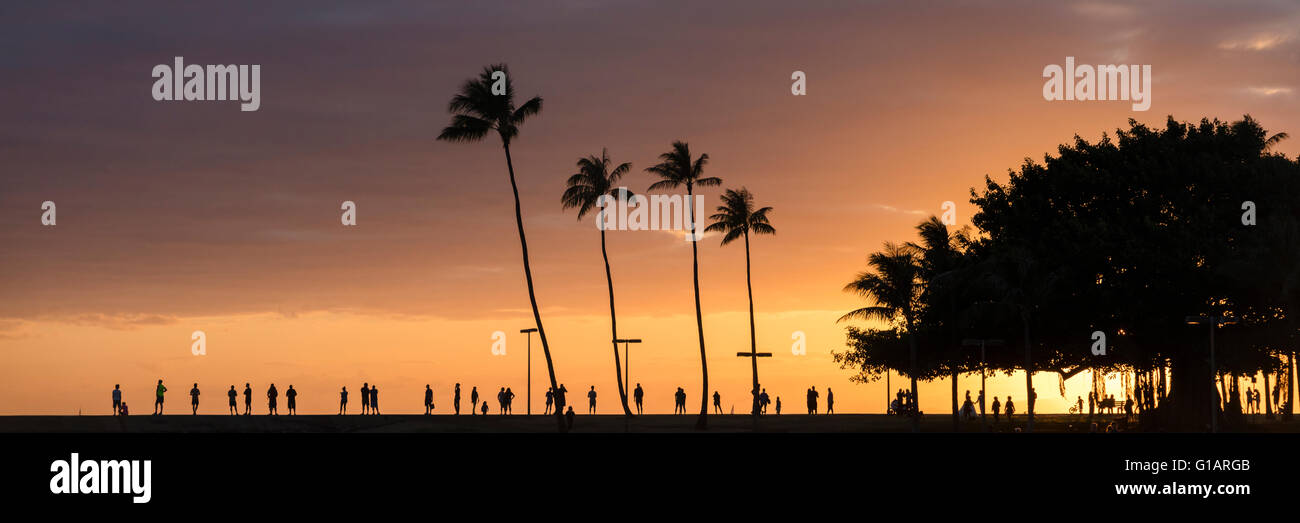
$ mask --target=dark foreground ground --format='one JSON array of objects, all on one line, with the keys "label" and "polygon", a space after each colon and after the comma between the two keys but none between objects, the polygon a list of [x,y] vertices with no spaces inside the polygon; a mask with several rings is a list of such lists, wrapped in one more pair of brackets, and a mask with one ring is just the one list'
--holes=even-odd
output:
[{"label": "dark foreground ground", "polygon": [[[413,415],[348,416],[326,415],[270,416],[172,415],[134,415],[126,417],[98,416],[0,416],[0,433],[338,433],[342,432],[415,433],[455,432],[464,433],[549,433],[557,431],[554,417],[538,415],[489,416]],[[761,432],[781,433],[908,432],[911,426],[906,419],[876,414],[847,414],[843,415],[767,415],[756,422],[748,415],[709,415],[709,433]],[[622,415],[581,415],[576,418],[574,431],[592,433],[653,433],[694,432],[695,415],[644,415],[628,421]],[[1036,415],[1035,432],[1088,432],[1086,416],[1058,414]],[[1259,417],[1237,432],[1300,432],[1300,419],[1285,422],[1265,420]],[[951,416],[930,414],[922,422],[922,432],[952,432]],[[1024,416],[1017,416],[1014,422],[989,423],[993,432],[1013,432],[1024,425]],[[979,432],[982,425],[977,421],[961,423],[961,432]],[[1113,420],[1119,426],[1120,417],[1099,418],[1102,427]]]}]

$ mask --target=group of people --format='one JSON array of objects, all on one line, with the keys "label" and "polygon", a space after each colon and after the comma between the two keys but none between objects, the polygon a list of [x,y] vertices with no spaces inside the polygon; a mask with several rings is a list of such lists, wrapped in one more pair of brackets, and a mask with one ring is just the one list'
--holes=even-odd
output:
[{"label": "group of people", "polygon": [[[129,408],[123,399],[120,384],[115,384],[112,394],[112,411],[114,416],[124,416],[129,414]],[[155,386],[155,398],[153,415],[160,415],[164,413],[166,387],[160,378]],[[266,392],[268,403],[268,415],[278,415],[278,402],[279,392],[272,383]],[[291,415],[296,414],[296,401],[298,393],[290,384],[285,393],[287,411]],[[239,394],[233,384],[227,392],[230,415],[239,415],[237,399]],[[200,404],[201,391],[195,382],[190,390],[192,415],[196,415]],[[243,392],[245,415],[251,414],[252,408],[252,393],[251,384],[247,383]],[[346,403],[346,388],[344,393],[344,403]]]},{"label": "group of people", "polygon": [[900,388],[895,395],[895,399],[889,404],[889,414],[900,415],[909,415],[916,412],[914,397],[911,392]]},{"label": "group of people", "polygon": [[[807,402],[808,414],[814,415],[818,414],[818,402],[820,395],[813,385],[807,391]],[[828,386],[827,390],[826,407],[826,414],[833,414],[834,399],[833,392]],[[777,410],[778,414],[780,409],[779,404],[779,397]]]}]

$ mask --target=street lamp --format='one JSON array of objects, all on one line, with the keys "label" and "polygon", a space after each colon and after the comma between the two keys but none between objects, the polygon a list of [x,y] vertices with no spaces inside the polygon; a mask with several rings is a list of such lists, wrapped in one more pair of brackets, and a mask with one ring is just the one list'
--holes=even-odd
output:
[{"label": "street lamp", "polygon": [[[1189,325],[1193,325],[1210,324],[1210,355],[1209,360],[1211,369],[1211,383],[1212,389],[1215,389],[1214,382],[1217,375],[1217,368],[1215,360],[1215,331],[1219,326],[1236,324],[1237,320],[1233,317],[1217,316],[1186,316],[1185,323]],[[1214,396],[1216,394],[1210,394],[1210,421],[1211,433],[1217,433],[1217,421],[1216,410],[1218,406]]]},{"label": "street lamp", "polygon": [[1002,346],[1005,342],[1001,339],[963,339],[962,346],[980,346],[981,392],[981,401],[980,405],[982,429],[986,433],[988,429],[985,411],[986,391],[985,387],[986,371],[985,373],[986,345],[997,346]]},{"label": "street lamp", "polygon": [[642,343],[642,339],[613,339],[614,343],[623,343],[625,348],[624,365],[624,382],[625,390],[630,390],[631,388],[629,380],[629,371],[630,363],[628,349],[628,345],[632,343]]},{"label": "street lamp", "polygon": [[537,328],[530,328],[526,329],[521,329],[519,333],[526,333],[528,338],[527,361],[526,400],[527,403],[526,410],[527,415],[531,415],[531,333],[539,331]]}]

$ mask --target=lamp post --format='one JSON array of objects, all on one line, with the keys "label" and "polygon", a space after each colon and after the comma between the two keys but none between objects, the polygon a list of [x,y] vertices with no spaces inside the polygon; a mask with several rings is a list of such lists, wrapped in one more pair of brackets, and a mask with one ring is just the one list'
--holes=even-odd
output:
[{"label": "lamp post", "polygon": [[526,333],[528,338],[527,361],[526,400],[526,414],[531,416],[531,333],[537,332],[538,328],[530,328],[526,329],[521,329],[519,333]]},{"label": "lamp post", "polygon": [[986,352],[986,345],[997,346],[1002,346],[1005,342],[1001,339],[963,339],[962,346],[979,346],[980,350],[981,391],[981,401],[980,405],[982,430],[987,433],[987,422],[985,412],[986,390],[985,386],[986,374],[985,368]]},{"label": "lamp post", "polygon": [[628,345],[632,343],[642,343],[642,339],[614,339],[614,343],[623,343],[625,348],[624,363],[624,383],[625,391],[631,391],[631,386],[629,380],[630,371],[629,370],[630,364],[628,348]]},{"label": "lamp post", "polygon": [[[1219,326],[1226,325],[1231,325],[1237,323],[1236,319],[1232,317],[1218,316],[1188,316],[1184,319],[1186,324],[1191,325],[1209,324],[1210,331],[1209,359],[1211,374],[1211,388],[1216,389],[1214,384],[1217,374],[1217,368],[1215,358],[1215,331]],[[1210,421],[1211,433],[1217,433],[1217,416],[1215,411],[1218,406],[1215,397],[1216,394],[1210,394]]]}]

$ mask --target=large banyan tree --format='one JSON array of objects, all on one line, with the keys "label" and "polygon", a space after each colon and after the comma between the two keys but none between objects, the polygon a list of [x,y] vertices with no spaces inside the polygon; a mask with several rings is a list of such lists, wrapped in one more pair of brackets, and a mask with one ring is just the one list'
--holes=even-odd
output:
[{"label": "large banyan tree", "polygon": [[[1005,345],[988,349],[987,370],[1008,371],[1057,372],[1063,380],[1091,369],[1096,376],[1118,371],[1137,379],[1125,386],[1149,385],[1163,392],[1157,408],[1143,409],[1142,422],[1155,429],[1202,430],[1214,414],[1230,426],[1239,414],[1237,379],[1262,372],[1276,376],[1269,388],[1259,387],[1272,408],[1289,416],[1300,308],[1300,161],[1271,151],[1285,133],[1271,135],[1248,116],[1232,123],[1204,119],[1195,124],[1169,119],[1162,130],[1129,121],[1129,128],[1092,144],[1079,137],[1039,163],[1028,159],[1001,184],[986,177],[983,190],[971,190],[971,202],[979,208],[971,220],[976,230],[939,250],[933,219],[919,227],[923,242],[909,244],[918,254],[922,304],[913,330],[848,328],[848,350],[835,356],[842,367],[856,370],[855,381],[875,380],[886,370],[906,373],[907,335],[915,336],[920,350],[918,380],[978,371],[978,350],[960,345],[963,338],[1005,339]],[[1187,325],[1187,316],[1232,317],[1238,321],[1216,331],[1216,376],[1210,376],[1209,325]],[[1093,354],[1097,330],[1105,334],[1106,354]],[[944,263],[926,263],[927,255]]]}]

